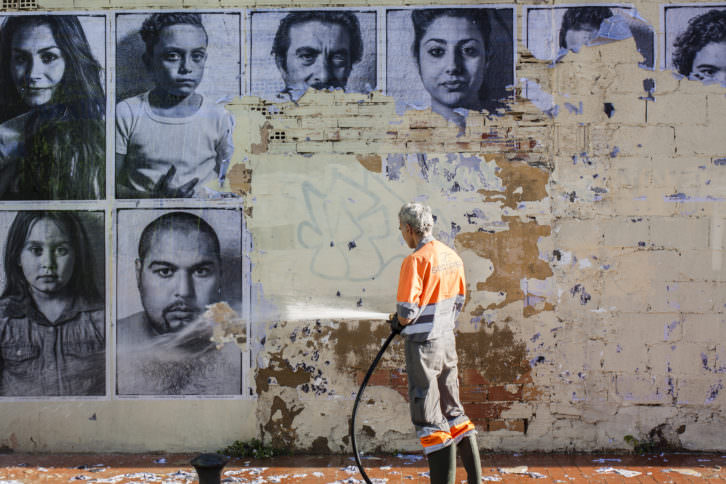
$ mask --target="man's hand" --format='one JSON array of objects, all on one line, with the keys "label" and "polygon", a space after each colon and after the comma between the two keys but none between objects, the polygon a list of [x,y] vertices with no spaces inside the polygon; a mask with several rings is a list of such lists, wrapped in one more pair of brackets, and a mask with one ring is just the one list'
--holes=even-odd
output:
[{"label": "man's hand", "polygon": [[391,313],[387,322],[391,325],[392,332],[400,333],[406,325],[410,324],[412,320],[407,318],[400,317],[397,313]]}]

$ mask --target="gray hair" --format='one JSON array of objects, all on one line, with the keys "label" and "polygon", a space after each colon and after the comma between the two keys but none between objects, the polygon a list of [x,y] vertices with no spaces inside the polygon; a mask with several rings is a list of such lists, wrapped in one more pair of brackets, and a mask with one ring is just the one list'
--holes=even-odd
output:
[{"label": "gray hair", "polygon": [[401,223],[410,225],[417,234],[423,236],[429,235],[431,234],[434,222],[431,210],[429,206],[419,203],[407,203],[400,208],[399,215],[399,220]]}]

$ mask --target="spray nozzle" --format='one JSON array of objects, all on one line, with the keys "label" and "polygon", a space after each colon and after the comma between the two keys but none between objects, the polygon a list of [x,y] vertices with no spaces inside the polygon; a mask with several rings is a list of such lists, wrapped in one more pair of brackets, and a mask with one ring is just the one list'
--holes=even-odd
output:
[{"label": "spray nozzle", "polygon": [[388,322],[391,327],[391,331],[396,334],[400,334],[403,328],[398,319],[398,317],[397,313],[391,313],[387,322]]}]

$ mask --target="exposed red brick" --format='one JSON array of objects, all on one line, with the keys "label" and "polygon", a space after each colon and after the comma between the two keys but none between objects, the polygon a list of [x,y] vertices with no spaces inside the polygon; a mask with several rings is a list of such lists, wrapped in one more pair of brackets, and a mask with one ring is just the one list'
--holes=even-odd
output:
[{"label": "exposed red brick", "polygon": [[398,370],[392,370],[390,373],[390,379],[391,385],[396,386],[402,385],[407,386],[407,374]]},{"label": "exposed red brick", "polygon": [[[381,369],[377,369],[371,376],[368,382],[368,385],[385,386],[389,386],[391,381],[390,374],[391,374],[390,370]],[[365,375],[365,372],[359,371],[356,376],[359,385],[361,384]]]},{"label": "exposed red brick", "polygon": [[488,419],[488,431],[507,430],[519,432],[524,433],[525,429],[525,419]]},{"label": "exposed red brick", "polygon": [[510,405],[502,403],[485,402],[487,403],[463,404],[467,415],[470,419],[491,418],[499,418],[504,410],[508,409]]},{"label": "exposed red brick", "polygon": [[407,374],[400,370],[396,369],[391,371],[390,372],[390,387],[397,391],[400,394],[408,401],[408,385]]},{"label": "exposed red brick", "polygon": [[484,431],[487,431],[488,427],[488,419],[484,418],[472,418],[471,416],[467,415],[474,424],[477,429],[480,429]]},{"label": "exposed red brick", "polygon": [[506,424],[504,420],[489,420],[488,423],[488,431],[492,431],[503,430],[507,428]]},{"label": "exposed red brick", "polygon": [[501,385],[497,385],[495,386],[490,386],[488,390],[488,399],[491,401],[521,401],[522,397],[522,386],[517,385],[515,393],[510,392],[505,386]]},{"label": "exposed red brick", "polygon": [[487,400],[487,387],[483,385],[465,385],[460,387],[460,400],[465,403],[471,402],[476,403],[483,402]]},{"label": "exposed red brick", "polygon": [[514,419],[512,420],[505,420],[505,423],[508,430],[524,433],[525,429],[525,419]]},{"label": "exposed red brick", "polygon": [[465,368],[459,370],[460,380],[462,385],[487,385],[490,383],[482,375],[478,370],[471,368]]}]

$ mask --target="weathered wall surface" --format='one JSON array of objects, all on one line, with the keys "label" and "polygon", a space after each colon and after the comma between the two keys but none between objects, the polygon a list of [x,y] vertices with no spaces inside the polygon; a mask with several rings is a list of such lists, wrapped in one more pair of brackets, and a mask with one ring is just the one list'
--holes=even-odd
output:
[{"label": "weathered wall surface", "polygon": [[[695,450],[726,450],[721,430],[726,422],[723,386],[726,330],[723,249],[725,172],[723,126],[726,104],[724,86],[675,77],[672,71],[643,69],[632,38],[571,51],[556,65],[535,58],[518,42],[517,79],[533,81],[561,108],[553,117],[529,100],[535,88],[520,81],[500,117],[469,112],[464,130],[428,109],[397,111],[394,99],[376,91],[370,95],[310,91],[296,103],[274,103],[246,95],[226,105],[235,117],[235,153],[227,180],[243,198],[246,228],[250,236],[250,368],[245,378],[257,396],[250,400],[124,400],[113,397],[88,401],[0,401],[0,445],[17,450],[79,450],[214,449],[231,441],[262,437],[266,443],[316,452],[349,452],[348,426],[355,391],[388,331],[381,321],[341,320],[321,311],[321,317],[297,321],[280,316],[290,304],[393,312],[399,264],[408,251],[400,239],[396,215],[401,203],[415,199],[428,202],[437,218],[435,236],[456,248],[465,262],[469,294],[457,332],[462,402],[477,427],[481,448],[504,450],[568,450],[627,449],[626,435]],[[418,443],[409,421],[402,343],[394,342],[370,384],[359,417],[364,450],[416,450]],[[42,8],[74,9],[149,8],[148,2],[67,2],[42,4]],[[276,7],[274,3],[242,5],[219,2],[168,0],[153,7],[228,8]],[[658,3],[644,1],[633,4],[660,36]],[[655,82],[651,95],[643,88],[646,79]]]}]

